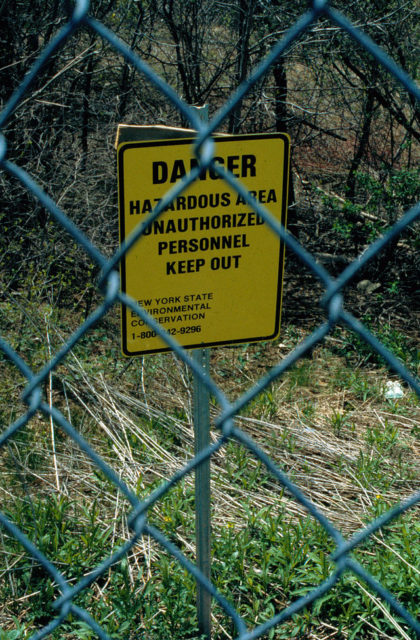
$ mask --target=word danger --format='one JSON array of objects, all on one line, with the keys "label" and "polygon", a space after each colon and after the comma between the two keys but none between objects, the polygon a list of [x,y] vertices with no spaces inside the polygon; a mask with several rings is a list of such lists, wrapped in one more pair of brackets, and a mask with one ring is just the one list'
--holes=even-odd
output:
[{"label": "word danger", "polygon": [[[184,159],[175,159],[171,165],[164,161],[156,161],[152,163],[152,178],[153,184],[162,184],[168,181],[174,183],[185,176],[191,170],[199,166],[197,159],[193,158],[188,162],[189,166],[188,171]],[[215,163],[223,166],[236,177],[256,177],[256,156],[252,154],[245,154],[243,155],[232,155],[225,158],[217,156],[213,159]],[[199,177],[200,180],[206,180],[208,175],[212,180],[222,179],[220,175],[211,168],[208,170],[202,170]]]}]

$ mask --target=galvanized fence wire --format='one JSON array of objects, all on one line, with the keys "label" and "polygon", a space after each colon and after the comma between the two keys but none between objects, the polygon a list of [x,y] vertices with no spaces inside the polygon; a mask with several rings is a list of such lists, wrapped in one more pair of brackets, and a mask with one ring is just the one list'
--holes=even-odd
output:
[{"label": "galvanized fence wire", "polygon": [[[0,114],[0,130],[5,125],[51,57],[79,29],[90,29],[102,37],[174,105],[197,132],[195,152],[202,168],[210,167],[238,193],[326,287],[321,302],[328,318],[254,386],[234,403],[230,402],[215,382],[191,357],[141,306],[120,291],[118,267],[122,258],[170,203],[198,178],[201,168],[194,169],[180,182],[176,183],[110,259],[106,258],[73,223],[27,172],[7,159],[7,144],[3,135],[0,139],[0,162],[3,169],[17,179],[101,268],[100,288],[103,293],[103,301],[39,373],[32,371],[5,339],[0,339],[1,351],[28,381],[22,397],[28,408],[0,436],[0,447],[4,446],[11,437],[26,426],[38,411],[52,418],[128,500],[132,507],[129,523],[133,537],[76,584],[70,584],[66,577],[29,539],[16,525],[0,511],[0,523],[44,569],[56,584],[62,595],[52,604],[58,615],[32,636],[32,640],[46,637],[62,624],[70,613],[86,623],[103,640],[111,639],[88,612],[75,604],[75,598],[115,564],[125,557],[142,536],[150,536],[200,582],[231,619],[241,640],[256,639],[315,601],[332,588],[346,570],[358,575],[403,619],[416,635],[420,637],[420,624],[350,553],[376,531],[420,502],[420,492],[386,512],[347,541],[305,494],[235,423],[235,416],[256,396],[331,332],[338,323],[352,330],[381,355],[388,365],[420,395],[420,383],[383,344],[343,306],[343,289],[366,264],[420,217],[420,204],[406,212],[394,226],[335,279],[271,216],[267,209],[257,202],[234,176],[213,161],[213,134],[271,66],[303,32],[323,16],[348,33],[358,46],[364,47],[376,61],[391,73],[414,99],[420,100],[420,91],[409,76],[375,43],[324,0],[313,0],[312,5],[274,46],[267,57],[229,99],[209,123],[205,123],[156,73],[107,27],[90,16],[88,0],[77,0],[72,14],[65,25],[49,43]],[[152,328],[192,371],[221,406],[215,425],[220,431],[220,437],[191,460],[180,470],[143,500],[139,499],[57,408],[43,401],[42,387],[50,374],[66,357],[79,341],[114,305],[124,303]],[[235,439],[261,461],[272,475],[322,526],[337,546],[331,556],[336,568],[325,581],[266,622],[250,630],[232,605],[179,549],[158,529],[147,522],[148,511],[176,484],[219,450],[228,439]]]}]

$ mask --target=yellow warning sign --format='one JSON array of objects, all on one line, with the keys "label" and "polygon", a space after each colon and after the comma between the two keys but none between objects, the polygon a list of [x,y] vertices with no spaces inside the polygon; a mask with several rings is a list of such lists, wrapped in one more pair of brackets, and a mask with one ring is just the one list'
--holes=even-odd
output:
[{"label": "yellow warning sign", "polygon": [[[280,331],[284,245],[267,224],[214,170],[209,169],[156,218],[121,262],[121,288],[147,311],[157,323],[186,348],[213,346],[275,339]],[[198,163],[192,153],[192,140],[169,140],[121,143],[117,149],[118,161],[120,238],[121,243],[139,223],[144,221],[165,193]],[[285,133],[222,136],[215,139],[215,161],[233,173],[250,192],[285,226],[286,221],[289,163],[289,138]],[[131,310],[122,305],[122,351],[127,356],[168,351],[167,344]]]}]

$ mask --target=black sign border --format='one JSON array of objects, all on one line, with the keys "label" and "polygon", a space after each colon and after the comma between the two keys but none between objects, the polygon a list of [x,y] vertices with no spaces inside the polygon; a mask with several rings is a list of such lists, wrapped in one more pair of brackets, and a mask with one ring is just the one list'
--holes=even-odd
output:
[{"label": "black sign border", "polygon": [[[195,138],[177,138],[162,140],[147,140],[135,142],[122,142],[119,146],[117,152],[118,187],[119,231],[120,245],[125,239],[124,181],[124,152],[129,149],[143,147],[149,147],[192,144]],[[209,343],[205,342],[182,345],[183,349],[205,348],[235,345],[274,340],[279,336],[283,293],[283,285],[285,254],[285,243],[280,239],[279,266],[276,308],[275,329],[270,336],[260,336],[244,339],[218,341]],[[290,165],[290,138],[287,133],[254,134],[224,135],[217,138],[217,142],[237,140],[282,139],[285,145],[283,173],[281,223],[286,229]],[[122,352],[124,356],[131,357],[171,352],[172,348],[168,347],[157,349],[150,349],[130,352],[127,347],[127,305],[121,304],[121,320]],[[126,294],[126,263],[124,255],[120,262],[120,269],[121,291]]]}]

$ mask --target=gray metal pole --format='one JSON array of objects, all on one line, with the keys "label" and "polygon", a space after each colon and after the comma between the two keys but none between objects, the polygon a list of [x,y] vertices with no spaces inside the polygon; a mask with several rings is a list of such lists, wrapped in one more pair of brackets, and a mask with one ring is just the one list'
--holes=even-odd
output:
[{"label": "gray metal pole", "polygon": [[[210,506],[211,502],[210,487],[210,460],[208,459],[197,468],[195,474],[196,553],[197,561],[197,566],[204,576],[210,580],[211,572],[211,523]],[[193,395],[193,412],[195,443],[195,454],[197,454],[210,444],[210,423],[209,394],[207,389],[196,376],[194,376]],[[207,640],[211,640],[211,596],[201,584],[197,582],[197,611],[199,631]],[[209,374],[210,349],[195,349],[192,354],[193,359]],[[208,105],[196,108],[203,120],[208,120]]]},{"label": "gray metal pole", "polygon": [[[195,474],[196,549],[197,565],[206,578],[210,579],[211,556],[211,524],[210,505],[211,501],[210,490],[210,460],[208,459],[197,468]],[[210,426],[209,393],[195,375],[193,388],[194,398],[194,417],[195,455],[207,447],[210,442]],[[210,640],[211,636],[211,597],[207,590],[199,583],[197,583],[197,613],[200,633]],[[208,372],[209,368],[209,349],[198,349],[193,352],[193,359]]]}]

